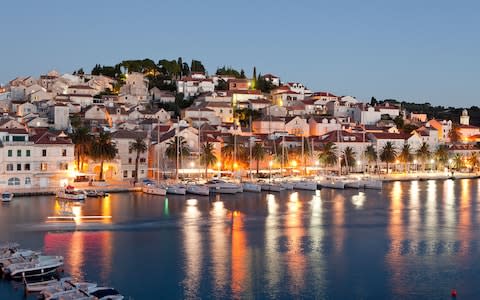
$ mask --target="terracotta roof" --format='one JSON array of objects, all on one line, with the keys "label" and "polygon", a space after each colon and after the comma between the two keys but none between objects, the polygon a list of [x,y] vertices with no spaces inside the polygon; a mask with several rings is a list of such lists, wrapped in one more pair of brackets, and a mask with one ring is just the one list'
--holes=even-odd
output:
[{"label": "terracotta roof", "polygon": [[90,90],[94,90],[93,88],[87,85],[71,85],[73,86],[69,86],[68,88],[77,89],[83,89]]},{"label": "terracotta roof", "polygon": [[321,142],[350,142],[348,143],[355,142],[366,142],[366,137],[367,136],[362,133],[357,133],[349,132],[341,130],[337,130],[329,132],[321,137]]},{"label": "terracotta roof", "polygon": [[112,133],[112,138],[115,139],[136,139],[139,137],[143,139],[144,139],[147,137],[147,133],[144,131],[137,131],[123,130],[119,130]]},{"label": "terracotta roof", "polygon": [[56,134],[52,132],[46,131],[44,133],[38,134],[31,137],[30,140],[33,140],[35,144],[72,144],[72,141],[68,138],[60,137]]},{"label": "terracotta roof", "polygon": [[16,128],[0,128],[0,132],[6,132],[12,134],[28,134],[27,130],[23,128],[22,129]]},{"label": "terracotta roof", "polygon": [[371,132],[373,133],[369,133],[369,134],[374,136],[377,139],[382,139],[386,140],[391,139],[400,140],[398,139],[404,140],[408,139],[411,135],[410,134],[400,133],[376,132]]}]

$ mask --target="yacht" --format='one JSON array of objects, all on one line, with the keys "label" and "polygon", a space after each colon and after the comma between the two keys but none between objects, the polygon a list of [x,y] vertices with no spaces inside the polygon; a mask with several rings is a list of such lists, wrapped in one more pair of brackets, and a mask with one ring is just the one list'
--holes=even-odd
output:
[{"label": "yacht", "polygon": [[207,182],[205,185],[209,187],[211,192],[215,193],[224,194],[233,194],[243,192],[243,190],[242,186],[237,184],[226,182],[222,180],[216,179]]},{"label": "yacht", "polygon": [[30,261],[11,264],[3,268],[4,273],[8,276],[12,278],[20,278],[40,276],[51,274],[56,272],[59,267],[63,265],[63,256],[39,256],[38,259],[33,259]]},{"label": "yacht", "polygon": [[243,191],[248,192],[261,192],[261,185],[251,182],[243,182]]},{"label": "yacht", "polygon": [[87,197],[108,197],[109,195],[109,193],[103,191],[89,190],[85,190],[85,193]]},{"label": "yacht", "polygon": [[323,187],[337,189],[344,189],[345,187],[345,182],[334,177],[326,177],[328,178],[319,181],[320,186]]},{"label": "yacht", "polygon": [[265,183],[261,183],[261,187],[262,191],[267,191],[280,192],[285,190],[285,188],[281,185],[277,183],[269,183],[263,182]]},{"label": "yacht", "polygon": [[40,295],[47,299],[57,296],[65,292],[79,289],[85,291],[97,287],[97,283],[83,282],[78,282],[74,281],[70,278],[66,277],[68,278],[63,278],[53,283],[48,285],[40,291]]},{"label": "yacht", "polygon": [[95,287],[87,290],[86,291],[90,296],[94,296],[96,298],[94,299],[103,300],[123,300],[124,298],[116,289],[109,287]]},{"label": "yacht", "polygon": [[85,191],[76,189],[72,186],[68,186],[63,189],[57,192],[57,197],[63,199],[81,201],[81,200],[85,200],[86,196],[86,195]]},{"label": "yacht", "polygon": [[6,191],[1,194],[1,198],[2,202],[10,202],[13,198],[14,194],[10,192]]},{"label": "yacht", "polygon": [[347,178],[344,180],[345,184],[344,183],[345,188],[358,188],[362,187],[363,182],[360,180],[356,178]]},{"label": "yacht", "polygon": [[186,192],[190,194],[193,194],[203,196],[209,196],[210,192],[210,188],[208,186],[200,184],[187,184],[186,187]]},{"label": "yacht", "polygon": [[286,190],[293,190],[294,186],[294,183],[287,181],[279,181],[281,182],[277,182]]},{"label": "yacht", "polygon": [[167,194],[184,195],[185,195],[187,191],[186,187],[182,184],[171,184],[173,185],[168,185],[166,190]]},{"label": "yacht", "polygon": [[294,189],[303,190],[308,190],[313,191],[317,190],[317,183],[313,181],[302,180],[294,183]]},{"label": "yacht", "polygon": [[0,256],[0,267],[4,267],[13,263],[16,263],[25,261],[34,257],[38,257],[39,253],[31,250],[19,249],[11,250],[11,251],[2,253]]},{"label": "yacht", "polygon": [[165,187],[152,184],[146,184],[146,185],[142,187],[142,192],[148,194],[154,195],[165,196],[167,192],[167,190]]}]

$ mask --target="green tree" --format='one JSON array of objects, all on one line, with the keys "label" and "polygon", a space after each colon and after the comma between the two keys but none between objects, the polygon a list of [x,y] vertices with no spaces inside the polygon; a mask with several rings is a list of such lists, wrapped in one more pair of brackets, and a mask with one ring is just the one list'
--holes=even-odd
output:
[{"label": "green tree", "polygon": [[234,163],[243,162],[247,161],[248,154],[245,147],[241,144],[237,144],[235,150],[235,144],[233,140],[234,137],[232,137],[232,140],[224,144],[224,145],[221,150],[222,155],[222,159],[224,162],[228,162],[227,165],[229,164],[232,166],[232,170],[233,172]]},{"label": "green tree", "polygon": [[369,170],[371,169],[371,165],[377,163],[378,156],[374,146],[372,145],[368,145],[365,150],[364,153],[364,155],[367,161]]},{"label": "green tree", "polygon": [[200,160],[201,162],[205,167],[205,178],[207,178],[208,174],[208,166],[213,165],[217,162],[217,158],[214,153],[214,147],[212,143],[208,142],[207,142],[202,145],[202,152],[200,156]]},{"label": "green tree", "polygon": [[75,158],[76,156],[77,169],[79,172],[83,171],[83,164],[86,157],[89,153],[91,149],[92,140],[92,136],[90,134],[90,129],[86,127],[79,127],[75,128],[70,137],[74,146]]},{"label": "green tree", "polygon": [[397,154],[395,149],[392,143],[391,142],[387,142],[382,149],[382,150],[380,154],[380,159],[381,161],[386,163],[387,171],[387,175],[389,172],[389,164],[394,162],[396,158]]},{"label": "green tree", "polygon": [[251,83],[251,87],[249,87],[253,90],[255,90],[257,87],[257,80],[256,67],[254,67],[253,70],[253,74]]},{"label": "green tree", "polygon": [[401,114],[397,116],[394,119],[394,123],[395,123],[397,128],[400,129],[402,129],[404,126],[404,120],[402,115]]},{"label": "green tree", "polygon": [[355,165],[356,161],[356,154],[353,149],[352,147],[346,147],[343,152],[342,156],[341,157],[341,164],[344,168],[345,166],[346,173],[348,174],[350,169]]},{"label": "green tree", "polygon": [[90,154],[91,158],[95,160],[100,161],[100,166],[99,179],[103,181],[103,170],[104,162],[112,160],[117,156],[118,150],[116,144],[111,140],[111,136],[108,132],[103,132],[98,135],[100,136],[95,137],[92,143],[92,146]]},{"label": "green tree", "polygon": [[134,152],[136,153],[135,166],[135,182],[138,182],[138,169],[140,157],[140,155],[146,152],[147,150],[147,145],[144,140],[140,137],[137,137],[134,142],[130,144],[129,149],[129,151]]},{"label": "green tree", "polygon": [[417,149],[416,154],[417,158],[421,161],[422,166],[422,170],[425,170],[425,167],[426,163],[430,157],[431,155],[430,148],[429,150],[429,145],[425,142],[423,142],[421,146]]},{"label": "green tree", "polygon": [[180,162],[180,166],[178,162],[181,159],[177,159],[177,155],[180,154],[182,158],[190,155],[190,149],[184,137],[179,136],[175,136],[172,140],[167,143],[167,147],[165,151],[166,156],[171,160],[175,161],[176,177],[177,179],[178,177],[178,171],[180,167],[181,169],[181,160]]},{"label": "green tree", "polygon": [[319,161],[326,167],[332,166],[336,164],[338,159],[337,154],[337,149],[336,145],[332,142],[327,142],[323,147],[323,148],[319,154]]},{"label": "green tree", "polygon": [[468,158],[468,162],[470,167],[470,169],[472,172],[476,170],[478,168],[479,164],[479,158],[477,152],[472,152]]},{"label": "green tree", "polygon": [[413,154],[412,154],[410,145],[408,144],[404,144],[404,145],[401,150],[401,151],[398,156],[399,161],[403,163],[404,165],[404,171],[407,172],[408,172],[407,165],[411,162],[413,158]]},{"label": "green tree", "polygon": [[191,68],[190,66],[191,72],[205,73],[205,68],[202,63],[201,61],[197,60],[192,60],[191,63]]},{"label": "green tree", "polygon": [[259,170],[259,164],[261,160],[263,160],[266,155],[266,153],[264,147],[261,143],[255,143],[255,144],[252,148],[252,157],[256,162],[256,173],[258,178]]},{"label": "green tree", "polygon": [[454,169],[459,170],[464,167],[464,161],[463,157],[459,154],[455,154],[452,161],[453,167]]}]

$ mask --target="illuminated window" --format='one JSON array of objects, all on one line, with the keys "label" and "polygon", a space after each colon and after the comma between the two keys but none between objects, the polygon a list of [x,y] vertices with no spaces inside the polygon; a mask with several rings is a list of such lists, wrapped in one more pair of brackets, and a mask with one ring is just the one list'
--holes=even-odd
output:
[{"label": "illuminated window", "polygon": [[43,162],[42,162],[40,166],[40,170],[42,171],[46,171],[48,166],[47,167],[47,163]]}]

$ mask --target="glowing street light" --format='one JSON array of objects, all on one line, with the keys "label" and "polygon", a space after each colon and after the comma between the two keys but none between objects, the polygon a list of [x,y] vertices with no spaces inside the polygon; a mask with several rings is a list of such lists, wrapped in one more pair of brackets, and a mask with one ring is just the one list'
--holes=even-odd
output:
[{"label": "glowing street light", "polygon": [[291,166],[294,168],[298,167],[297,166],[297,161],[296,160],[292,160],[291,162]]}]

